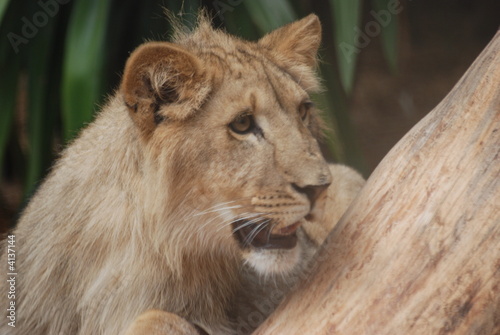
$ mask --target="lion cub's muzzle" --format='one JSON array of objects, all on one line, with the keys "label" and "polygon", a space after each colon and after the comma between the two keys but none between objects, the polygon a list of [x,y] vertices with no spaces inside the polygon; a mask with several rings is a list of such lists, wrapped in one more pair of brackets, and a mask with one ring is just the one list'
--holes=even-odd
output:
[{"label": "lion cub's muzzle", "polygon": [[[289,224],[280,224],[280,221],[272,218],[272,216],[264,216],[260,218],[243,219],[233,222],[233,229],[236,238],[242,248],[251,247],[262,249],[291,249],[295,247],[297,243],[297,230],[304,221],[304,218],[310,216],[316,200],[328,187],[330,183],[325,183],[327,184],[302,187],[296,185],[292,185],[293,189],[298,193],[305,194],[309,202],[309,211],[305,215]],[[266,207],[271,206],[262,204],[260,206]],[[287,214],[287,208],[282,211]],[[293,212],[293,208],[288,210]],[[281,207],[278,204],[277,208]],[[270,213],[275,214],[271,211]]]}]

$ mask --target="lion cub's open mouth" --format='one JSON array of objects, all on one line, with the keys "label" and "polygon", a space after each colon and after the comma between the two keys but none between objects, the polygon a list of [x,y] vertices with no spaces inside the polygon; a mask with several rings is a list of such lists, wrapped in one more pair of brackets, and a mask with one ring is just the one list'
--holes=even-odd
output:
[{"label": "lion cub's open mouth", "polygon": [[258,224],[248,224],[248,221],[244,220],[239,220],[234,223],[233,226],[235,232],[234,235],[242,247],[246,247],[250,246],[263,249],[291,249],[295,247],[297,243],[297,236],[296,231],[302,223],[302,220],[295,223],[279,229],[274,229],[271,231],[274,225],[272,223],[268,224],[263,228],[257,228]]}]

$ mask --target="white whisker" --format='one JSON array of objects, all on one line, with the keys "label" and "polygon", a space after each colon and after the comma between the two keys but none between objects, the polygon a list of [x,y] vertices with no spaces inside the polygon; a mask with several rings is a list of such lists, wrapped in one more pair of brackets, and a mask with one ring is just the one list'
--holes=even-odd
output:
[{"label": "white whisker", "polygon": [[201,225],[198,229],[198,233],[200,232],[213,222],[218,219],[220,219],[224,217],[227,213],[223,212],[224,213],[219,213]]},{"label": "white whisker", "polygon": [[243,228],[256,223],[260,221],[264,218],[266,218],[260,215],[255,219],[248,221],[241,225],[237,227],[233,230],[233,233]]},{"label": "white whisker", "polygon": [[238,202],[240,200],[233,200],[229,201],[220,203],[218,203],[206,209],[205,211],[209,211],[213,209],[215,209],[219,207],[225,206],[230,204]]},{"label": "white whisker", "polygon": [[225,210],[241,208],[244,207],[241,205],[237,205],[233,206],[229,206],[205,211],[194,214],[193,217],[209,214],[219,212],[225,211]]},{"label": "white whisker", "polygon": [[[261,213],[254,213],[246,212],[239,215],[232,220],[231,221],[222,223],[221,227],[220,227],[216,230],[219,231],[224,228],[231,225],[236,222],[242,220],[251,219],[249,218],[254,218],[261,215]],[[246,215],[248,216],[243,216],[242,218],[242,215]]]},{"label": "white whisker", "polygon": [[252,197],[244,197],[226,202],[218,203],[202,211],[197,212],[199,213],[194,214],[194,216],[197,216],[210,213],[213,212],[215,212],[222,209],[221,207],[228,206],[226,205],[232,204],[250,199]]},{"label": "white whisker", "polygon": [[254,230],[253,230],[245,240],[244,243],[246,245],[250,244],[253,240],[266,226],[271,220],[269,218],[261,223],[260,222]]}]

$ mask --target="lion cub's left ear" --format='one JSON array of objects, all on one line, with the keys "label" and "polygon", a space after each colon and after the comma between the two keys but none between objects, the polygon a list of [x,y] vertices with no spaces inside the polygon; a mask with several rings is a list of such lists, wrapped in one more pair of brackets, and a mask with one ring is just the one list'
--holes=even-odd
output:
[{"label": "lion cub's left ear", "polygon": [[262,46],[274,53],[289,66],[300,64],[306,65],[311,68],[315,66],[317,61],[317,52],[321,42],[321,25],[318,17],[314,14],[311,14],[302,19],[289,24],[275,30],[261,38],[258,43]]},{"label": "lion cub's left ear", "polygon": [[166,42],[150,42],[142,45],[134,51],[127,61],[120,89],[131,116],[135,123],[145,135],[150,134],[158,124],[165,120],[184,120],[193,114],[202,104],[211,90],[211,86],[199,60],[196,56],[179,46]]}]

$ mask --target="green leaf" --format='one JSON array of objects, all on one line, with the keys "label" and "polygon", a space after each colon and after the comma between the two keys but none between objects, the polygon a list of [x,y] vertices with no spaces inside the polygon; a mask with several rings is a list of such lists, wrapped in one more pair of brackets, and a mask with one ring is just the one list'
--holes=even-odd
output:
[{"label": "green leaf", "polygon": [[9,0],[0,0],[0,24],[2,23],[3,15],[4,15],[9,3]]},{"label": "green leaf", "polygon": [[259,30],[262,34],[267,33],[277,28],[293,21],[297,19],[297,16],[289,1],[285,0],[275,0],[271,1],[265,0],[254,0],[252,1],[243,1],[244,6],[248,9],[248,13]]},{"label": "green leaf", "polygon": [[[19,58],[12,54],[12,49],[5,38],[0,45],[0,71],[1,75],[0,86],[0,104],[1,108],[0,115],[0,172],[3,166],[3,160],[7,143],[9,138],[13,122],[13,117],[15,109],[17,86],[17,82],[19,71]],[[5,27],[4,23],[2,19],[8,6],[9,0],[0,0],[0,22],[2,24],[2,37],[6,33],[5,29],[10,29],[10,27]]]},{"label": "green leaf", "polygon": [[373,9],[377,12],[380,19],[379,23],[382,29],[381,34],[383,51],[387,62],[388,62],[389,67],[394,74],[397,70],[398,50],[397,48],[398,44],[398,15],[392,13],[388,10],[389,2],[393,0],[373,0]]},{"label": "green leaf", "polygon": [[13,117],[15,109],[16,99],[17,83],[19,68],[19,63],[16,59],[12,59],[6,67],[6,64],[2,64],[2,80],[0,80],[0,105],[2,109],[0,113],[0,170],[3,165],[3,159],[6,147],[6,145],[10,135],[13,122]]},{"label": "green leaf", "polygon": [[355,72],[357,56],[360,50],[356,47],[356,39],[360,30],[361,16],[361,0],[330,0],[332,11],[332,15],[334,19],[334,31],[335,45],[340,75],[340,79],[345,92],[350,93],[353,87]]},{"label": "green leaf", "polygon": [[[257,29],[253,22],[252,18],[248,16],[248,11],[242,3],[238,5],[233,7],[228,4],[224,7],[221,5],[217,8],[218,1],[214,1],[214,5],[218,11],[215,16],[221,20],[229,33],[239,36],[245,39],[251,40],[255,40],[259,38],[262,34]],[[222,4],[224,2],[219,2]]]},{"label": "green leaf", "polygon": [[70,19],[68,30],[66,37],[62,79],[62,107],[64,134],[66,140],[70,140],[84,124],[91,121],[95,107],[101,97],[102,82],[101,78],[105,55],[105,43],[111,0],[75,0]]},{"label": "green leaf", "polygon": [[28,50],[28,116],[27,120],[28,126],[28,137],[29,149],[28,156],[27,173],[25,181],[25,195],[29,196],[45,174],[50,164],[53,122],[55,118],[56,111],[48,109],[48,98],[49,86],[51,82],[48,77],[50,72],[49,65],[53,49],[55,26],[56,20],[53,18],[48,21],[47,25],[40,29],[37,35],[31,40],[27,46]]}]

